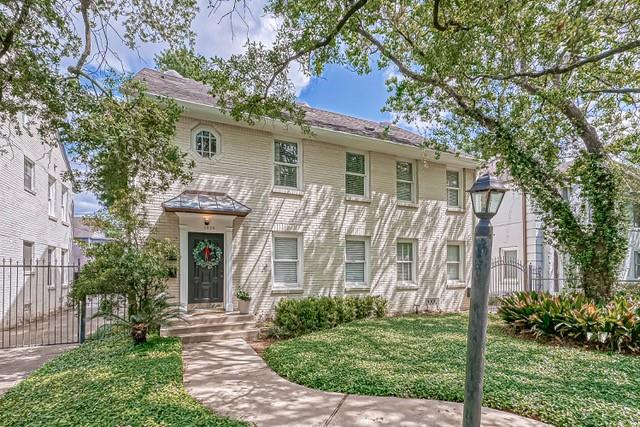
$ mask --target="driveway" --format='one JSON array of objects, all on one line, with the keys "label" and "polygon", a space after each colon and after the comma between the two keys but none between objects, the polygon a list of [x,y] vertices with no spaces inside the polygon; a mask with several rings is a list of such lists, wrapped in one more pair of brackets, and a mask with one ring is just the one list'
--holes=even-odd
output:
[{"label": "driveway", "polygon": [[77,345],[74,344],[70,345],[61,345],[39,346],[4,349],[0,349],[0,397],[9,389],[27,377],[33,371],[42,366],[45,362],[70,349]]},{"label": "driveway", "polygon": [[[349,395],[342,393],[330,393],[312,389],[292,383],[274,373],[242,338],[225,341],[184,345],[184,383],[188,392],[206,406],[220,414],[254,423],[258,426],[272,427],[281,426],[358,426],[365,427],[384,426],[413,427],[424,426],[457,427],[462,424],[462,404],[424,399],[410,399]],[[537,427],[547,425],[537,421],[505,412],[483,408],[483,426],[508,426]]]}]

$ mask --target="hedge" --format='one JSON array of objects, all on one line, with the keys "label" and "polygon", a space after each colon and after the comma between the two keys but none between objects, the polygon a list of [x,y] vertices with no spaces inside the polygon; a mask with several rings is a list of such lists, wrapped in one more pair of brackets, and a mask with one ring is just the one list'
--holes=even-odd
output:
[{"label": "hedge", "polygon": [[274,326],[270,332],[272,336],[281,337],[288,337],[297,336],[319,330],[329,329],[341,324],[355,320],[375,317],[380,318],[386,316],[387,302],[383,297],[373,296],[355,297],[351,296],[343,297],[326,297],[312,297],[300,299],[284,299],[279,302],[276,308]]},{"label": "hedge", "polygon": [[611,351],[640,353],[640,299],[630,295],[619,295],[604,303],[598,303],[578,293],[565,293],[557,295],[535,292],[521,292],[502,298],[498,311],[499,316],[518,330],[539,337],[545,336]]}]

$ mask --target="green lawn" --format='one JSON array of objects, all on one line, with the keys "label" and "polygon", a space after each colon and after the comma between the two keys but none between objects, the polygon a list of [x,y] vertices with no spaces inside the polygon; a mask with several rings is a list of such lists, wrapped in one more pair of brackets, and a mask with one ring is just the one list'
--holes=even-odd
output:
[{"label": "green lawn", "polygon": [[[324,390],[369,395],[412,397],[457,401],[463,401],[467,316],[462,314],[435,316],[411,316],[354,322],[332,329],[277,343],[268,348],[264,354],[266,361],[276,372],[297,383]],[[640,357],[610,354],[573,348],[552,346],[511,336],[498,320],[492,320],[489,331],[483,405],[539,419],[558,426],[640,426]]]},{"label": "green lawn", "polygon": [[182,367],[181,344],[178,339],[153,337],[145,345],[133,346],[128,338],[111,337],[100,341],[92,341],[70,351],[47,363],[0,399],[0,426],[182,426],[245,426],[246,424],[218,416],[206,409],[187,394],[182,385]]}]

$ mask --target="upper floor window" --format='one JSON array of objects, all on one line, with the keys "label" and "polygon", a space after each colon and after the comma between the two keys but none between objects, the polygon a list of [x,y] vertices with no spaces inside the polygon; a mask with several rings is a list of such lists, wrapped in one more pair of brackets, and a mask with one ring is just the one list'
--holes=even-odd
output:
[{"label": "upper floor window", "polygon": [[398,200],[411,202],[415,201],[415,171],[413,162],[409,161],[397,161],[396,164],[397,192],[397,196]]},{"label": "upper floor window", "polygon": [[367,284],[367,245],[365,240],[361,238],[349,238],[346,240],[345,251],[345,280],[347,284]]},{"label": "upper floor window", "polygon": [[56,186],[56,182],[55,178],[51,177],[49,177],[48,186],[48,214],[53,217],[55,217],[55,204],[56,196],[55,192]]},{"label": "upper floor window", "polygon": [[399,241],[397,244],[397,282],[415,282],[415,254],[413,241]]},{"label": "upper floor window", "polygon": [[68,221],[68,190],[65,186],[61,186],[61,217],[62,221]]},{"label": "upper floor window", "polygon": [[194,139],[194,149],[198,154],[204,158],[211,158],[215,156],[218,152],[218,139],[212,131],[208,129],[199,129],[195,132]]},{"label": "upper floor window", "polygon": [[274,186],[292,188],[296,189],[300,187],[300,159],[299,144],[295,142],[274,141]]},{"label": "upper floor window", "polygon": [[447,201],[448,207],[457,208],[461,208],[460,197],[460,172],[448,170],[446,173],[446,181]]},{"label": "upper floor window", "polygon": [[284,287],[298,287],[301,283],[301,251],[302,241],[300,235],[276,235],[273,239],[273,267],[274,285]]},{"label": "upper floor window", "polygon": [[35,191],[35,166],[34,162],[25,157],[24,160],[24,189],[33,192]]},{"label": "upper floor window", "polygon": [[345,185],[347,195],[366,197],[368,194],[368,182],[367,178],[368,170],[365,154],[346,152],[346,162]]}]

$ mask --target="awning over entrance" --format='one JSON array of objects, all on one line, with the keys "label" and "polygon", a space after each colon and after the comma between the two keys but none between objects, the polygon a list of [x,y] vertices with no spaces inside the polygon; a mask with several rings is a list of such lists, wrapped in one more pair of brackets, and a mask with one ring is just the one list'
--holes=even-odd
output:
[{"label": "awning over entrance", "polygon": [[243,217],[250,213],[251,209],[245,205],[233,199],[225,193],[188,190],[179,195],[162,203],[164,210],[168,212],[186,212],[208,214],[231,215]]}]

